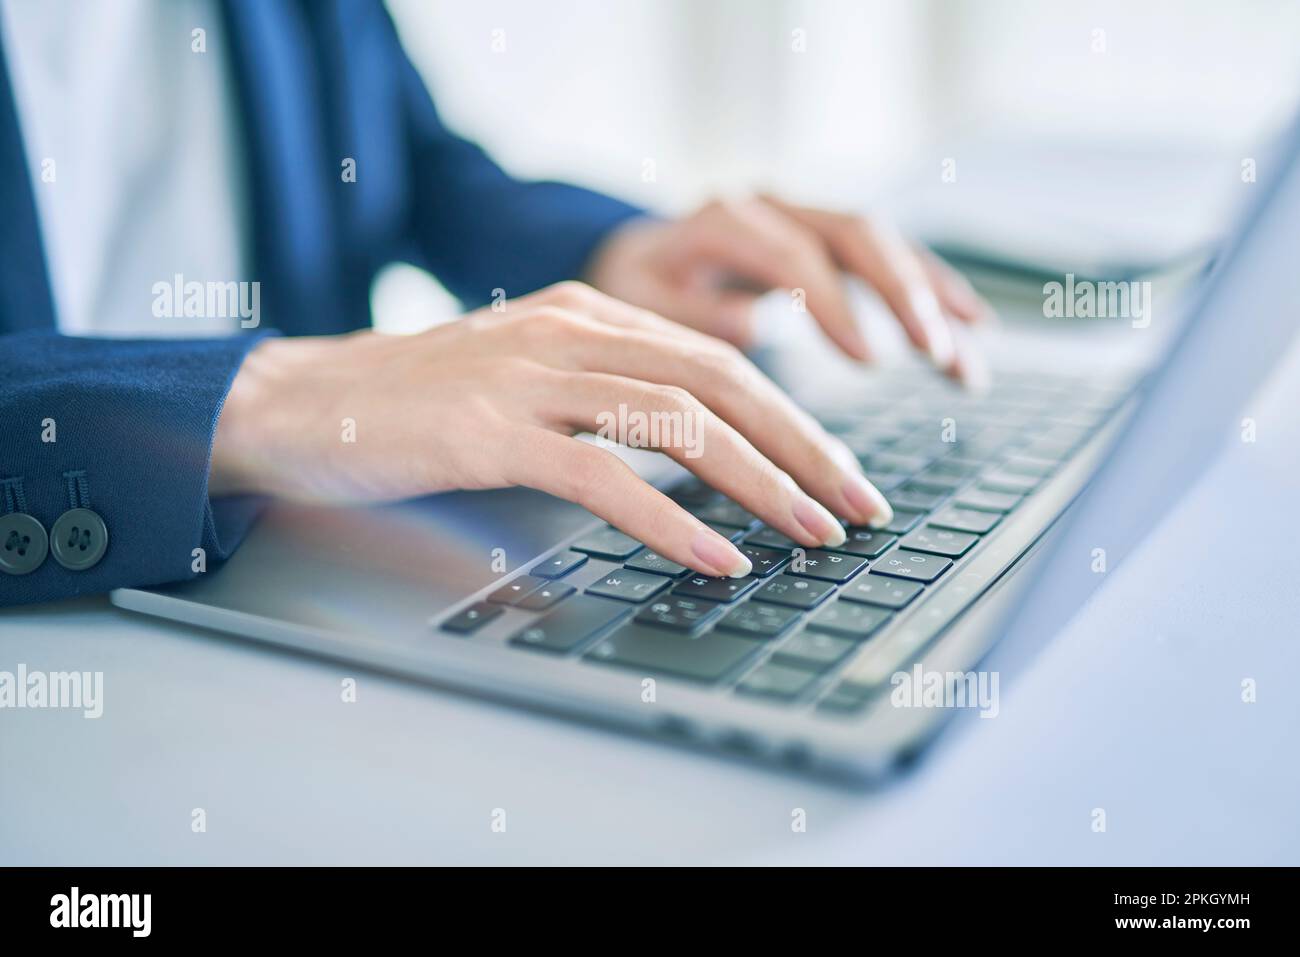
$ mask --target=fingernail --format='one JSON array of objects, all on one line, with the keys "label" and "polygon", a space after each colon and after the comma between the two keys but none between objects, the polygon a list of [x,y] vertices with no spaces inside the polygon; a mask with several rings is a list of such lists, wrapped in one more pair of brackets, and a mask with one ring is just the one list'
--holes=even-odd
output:
[{"label": "fingernail", "polygon": [[841,545],[846,539],[845,530],[829,511],[813,500],[805,496],[796,499],[792,510],[795,518],[804,529],[822,544],[830,546]]},{"label": "fingernail", "polygon": [[721,577],[741,578],[752,572],[752,563],[733,545],[711,530],[703,529],[696,533],[691,545],[693,554],[714,574]]},{"label": "fingernail", "polygon": [[894,519],[892,509],[885,497],[861,474],[851,475],[844,485],[843,493],[850,506],[861,515],[868,515],[867,525],[873,528],[881,528]]}]

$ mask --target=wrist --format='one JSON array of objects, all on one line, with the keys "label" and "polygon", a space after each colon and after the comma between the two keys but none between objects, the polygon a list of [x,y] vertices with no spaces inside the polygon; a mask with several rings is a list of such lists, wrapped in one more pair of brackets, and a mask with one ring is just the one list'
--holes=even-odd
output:
[{"label": "wrist", "polygon": [[232,382],[219,415],[214,438],[209,479],[209,495],[214,496],[275,492],[277,468],[290,453],[289,417],[301,413],[300,404],[293,399],[293,391],[302,371],[322,359],[321,352],[328,348],[329,337],[295,339],[267,338],[248,351]]}]

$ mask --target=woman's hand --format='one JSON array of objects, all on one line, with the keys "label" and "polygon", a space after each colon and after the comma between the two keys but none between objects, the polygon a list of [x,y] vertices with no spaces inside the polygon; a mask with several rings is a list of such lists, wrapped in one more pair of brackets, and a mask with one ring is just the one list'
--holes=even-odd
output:
[{"label": "woman's hand", "polygon": [[[578,503],[666,557],[708,575],[748,574],[750,564],[733,545],[647,483],[613,453],[572,436],[587,431],[660,449],[773,527],[808,547],[843,542],[845,534],[835,515],[855,524],[883,525],[892,517],[886,499],[864,478],[852,453],[801,410],[734,347],[576,283],[566,283],[414,336],[388,336],[366,331],[343,336],[266,340],[251,351],[232,385],[215,434],[211,494],[247,492],[330,500],[387,500],[447,490],[529,486]],[[650,423],[644,434],[616,435],[622,424]]]},{"label": "woman's hand", "polygon": [[595,254],[587,276],[598,289],[745,348],[753,340],[752,315],[756,293],[774,288],[803,289],[808,309],[829,338],[848,356],[866,362],[873,356],[849,307],[840,275],[854,274],[876,290],[896,317],[910,341],[944,373],[973,386],[987,380],[986,366],[965,328],[990,318],[993,311],[962,276],[927,250],[910,245],[887,223],[862,217],[797,206],[767,196],[744,200],[710,202],[688,217],[674,221],[635,220],[614,233]]}]

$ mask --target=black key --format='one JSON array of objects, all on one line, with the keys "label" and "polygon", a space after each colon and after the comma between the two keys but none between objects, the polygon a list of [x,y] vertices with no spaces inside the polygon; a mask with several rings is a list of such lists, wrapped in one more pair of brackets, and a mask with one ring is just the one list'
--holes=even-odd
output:
[{"label": "black key", "polygon": [[755,594],[753,600],[776,603],[804,609],[813,607],[828,596],[835,587],[828,582],[805,578],[798,578],[788,575],[780,574],[767,581]]},{"label": "black key", "polygon": [[626,560],[642,547],[640,543],[614,528],[608,526],[590,533],[571,545],[572,549],[597,557],[617,561]]},{"label": "black key", "polygon": [[916,552],[906,551],[901,549],[890,553],[872,565],[872,571],[879,574],[905,578],[929,583],[934,580],[952,565],[952,560],[943,557]]},{"label": "black key", "polygon": [[718,613],[721,606],[715,603],[681,596],[665,596],[643,607],[633,619],[638,622],[677,630],[688,631],[700,626]]},{"label": "black key", "polygon": [[980,535],[987,533],[1002,519],[1000,513],[963,508],[953,505],[940,510],[928,520],[927,525]]},{"label": "black key", "polygon": [[687,567],[667,559],[656,553],[646,549],[627,562],[626,567],[632,569],[675,578],[680,577],[690,571]]},{"label": "black key", "polygon": [[808,627],[815,631],[824,631],[858,640],[865,639],[877,630],[891,617],[890,613],[882,609],[859,603],[847,602],[841,599],[822,606],[810,619]]},{"label": "black key", "polygon": [[753,575],[761,578],[770,576],[783,566],[791,558],[788,552],[745,543],[738,548],[751,562]]},{"label": "black key", "polygon": [[788,569],[789,573],[794,575],[838,583],[846,581],[866,566],[867,560],[856,555],[844,554],[818,549],[807,549],[803,556],[795,555]]},{"label": "black key", "polygon": [[737,685],[737,691],[741,693],[784,700],[789,700],[799,696],[816,678],[815,672],[768,662],[756,669]]},{"label": "black key", "polygon": [[817,710],[839,714],[850,714],[863,710],[872,698],[856,686],[843,684],[833,689],[817,702]]},{"label": "black key", "polygon": [[900,535],[909,531],[919,523],[924,516],[923,512],[895,509],[894,517],[884,530],[892,534]]},{"label": "black key", "polygon": [[965,476],[953,475],[931,469],[914,476],[911,484],[915,487],[925,490],[933,490],[940,493],[949,494],[968,483],[970,479]]},{"label": "black key", "polygon": [[547,580],[529,575],[524,575],[518,577],[495,591],[489,596],[488,601],[501,604],[513,606],[539,588],[547,584]]},{"label": "black key", "polygon": [[717,624],[717,628],[731,631],[757,638],[769,638],[777,636],[801,616],[799,609],[752,601],[751,600],[729,610]]},{"label": "black key", "polygon": [[840,593],[843,600],[861,602],[886,608],[897,609],[905,607],[923,590],[923,586],[914,582],[868,574],[857,579]]},{"label": "black key", "polygon": [[1019,474],[996,469],[984,474],[978,482],[978,487],[995,491],[1011,492],[1025,494],[1036,488],[1042,482],[1040,477]]},{"label": "black key", "polygon": [[745,537],[746,543],[786,551],[799,547],[799,543],[776,530],[768,527],[763,527]]},{"label": "black key", "polygon": [[869,559],[876,557],[883,552],[896,540],[896,536],[882,530],[877,530],[866,527],[851,526],[846,529],[846,542],[828,550],[847,553]]},{"label": "black key", "polygon": [[880,492],[885,493],[892,491],[904,483],[909,478],[909,474],[867,470],[864,475]]},{"label": "black key", "polygon": [[1004,513],[1010,511],[1022,500],[1023,496],[1015,493],[1001,492],[985,489],[974,488],[963,492],[956,497],[953,504],[959,508]]},{"label": "black key", "polygon": [[760,643],[714,631],[687,634],[628,623],[600,642],[583,659],[614,664],[698,681],[715,682],[734,670],[761,647]]},{"label": "black key", "polygon": [[900,547],[951,557],[960,557],[980,540],[977,536],[957,531],[937,528],[927,525],[910,533],[900,540]]},{"label": "black key", "polygon": [[558,653],[569,652],[604,628],[628,613],[627,606],[614,602],[578,595],[532,624],[521,629],[510,638],[511,645]]},{"label": "black key", "polygon": [[948,493],[943,491],[937,492],[919,487],[914,483],[909,483],[885,496],[889,502],[896,510],[901,508],[922,511],[928,511],[936,507],[947,497]]},{"label": "black key", "polygon": [[539,611],[547,609],[569,595],[574,593],[576,589],[572,586],[562,583],[547,583],[518,602],[517,607],[524,610]]},{"label": "black key", "polygon": [[446,621],[441,626],[443,630],[459,634],[470,634],[488,622],[503,614],[503,608],[497,605],[479,602],[465,609]]},{"label": "black key", "polygon": [[697,480],[690,480],[669,491],[669,497],[676,502],[686,507],[707,505],[722,499],[722,494]]},{"label": "black key", "polygon": [[712,522],[705,522],[706,526],[720,535],[725,539],[733,543],[738,542],[741,538],[745,537],[745,529],[720,524]]},{"label": "black key", "polygon": [[732,602],[757,585],[758,580],[753,578],[714,578],[692,574],[679,583],[673,590],[673,594],[726,603]]},{"label": "black key", "polygon": [[588,556],[580,552],[564,551],[540,562],[530,570],[533,575],[550,579],[557,579],[580,567],[588,561]]},{"label": "black key", "polygon": [[928,457],[895,454],[890,452],[881,452],[870,456],[869,467],[873,470],[885,472],[893,472],[911,474],[924,469],[932,460]]},{"label": "black key", "polygon": [[733,501],[724,499],[718,502],[702,506],[693,507],[689,510],[703,521],[736,528],[747,529],[753,526],[757,521],[757,517]]},{"label": "black key", "polygon": [[635,603],[644,602],[669,586],[670,580],[658,575],[627,569],[619,569],[586,588],[587,593]]},{"label": "black key", "polygon": [[[813,671],[824,671],[841,659],[858,644],[852,639],[811,631],[802,631],[792,636],[776,649],[773,659],[783,664]],[[856,606],[865,610],[865,606]]]}]

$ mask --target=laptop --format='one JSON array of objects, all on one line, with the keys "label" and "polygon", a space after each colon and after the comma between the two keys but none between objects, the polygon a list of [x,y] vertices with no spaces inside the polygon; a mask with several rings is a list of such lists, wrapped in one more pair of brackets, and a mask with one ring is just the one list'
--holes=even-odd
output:
[{"label": "laptop", "polygon": [[1139,376],[1055,374],[1050,370],[997,375],[991,392],[978,398],[921,375],[867,373],[838,388],[833,408],[812,409],[855,450],[896,511],[886,529],[851,528],[838,549],[803,549],[658,455],[634,454],[645,475],[749,553],[755,572],[740,580],[707,579],[670,562],[575,506],[525,489],[450,494],[379,507],[345,509],[274,503],[230,562],[191,581],[161,588],[115,590],[118,606],[445,687],[802,770],[870,780],[915,757],[955,712],[996,709],[986,656],[1032,654],[1066,623],[1107,576],[1123,572],[1142,539],[1227,442],[1238,440],[1243,407],[1291,341],[1300,291],[1295,222],[1300,221],[1300,126],[1243,190],[1243,220],[1182,311],[1158,361]]}]

